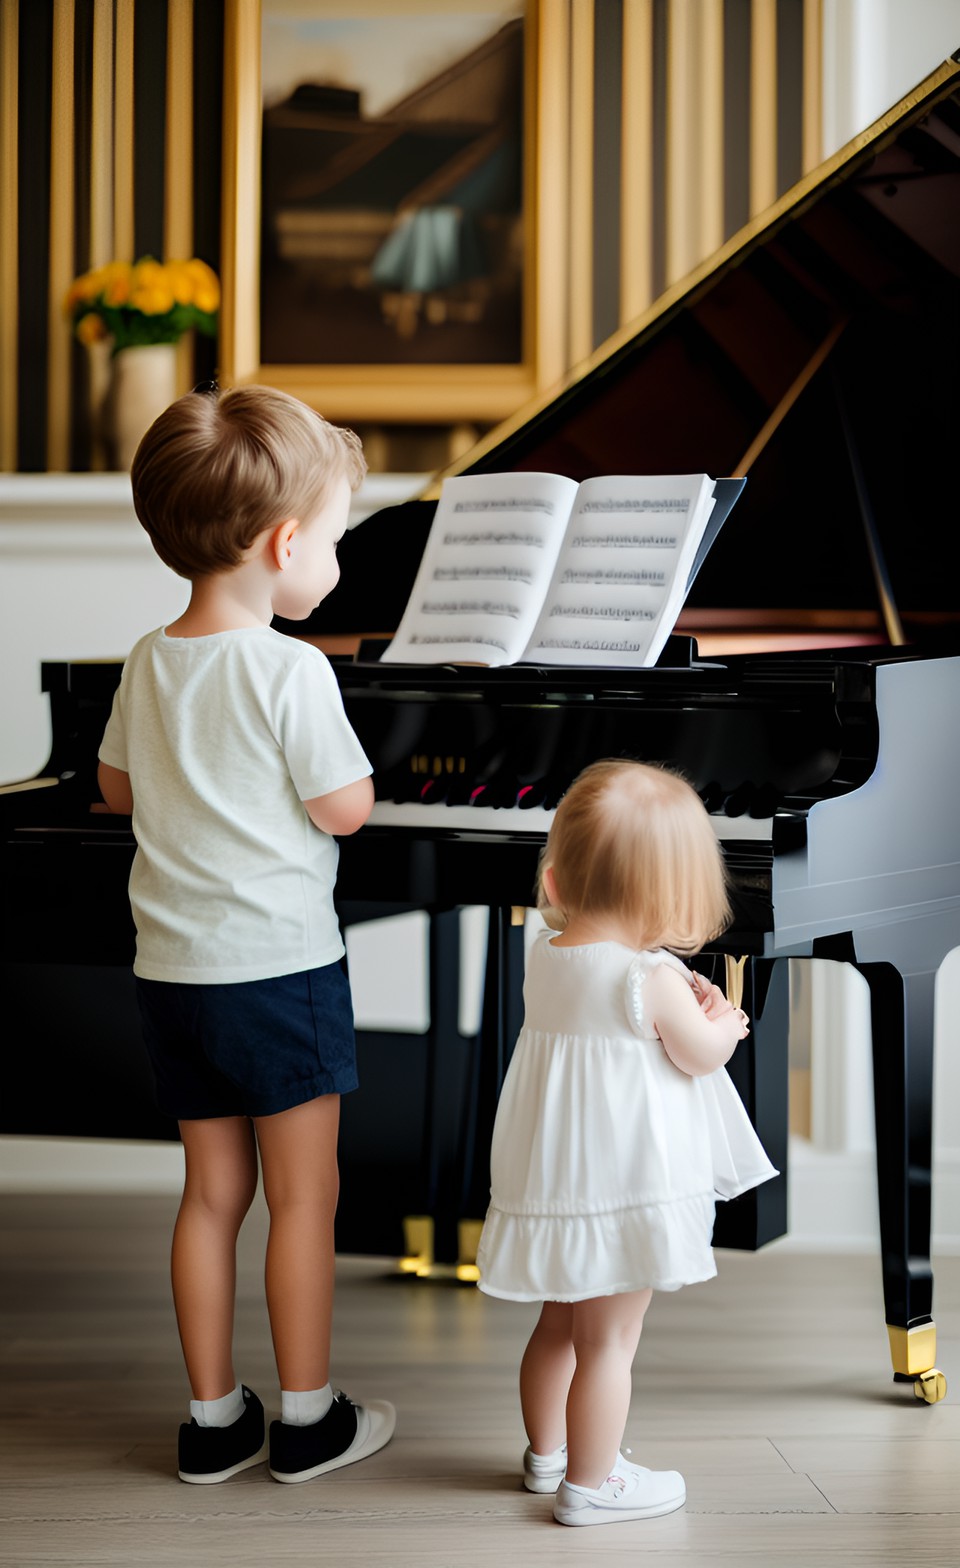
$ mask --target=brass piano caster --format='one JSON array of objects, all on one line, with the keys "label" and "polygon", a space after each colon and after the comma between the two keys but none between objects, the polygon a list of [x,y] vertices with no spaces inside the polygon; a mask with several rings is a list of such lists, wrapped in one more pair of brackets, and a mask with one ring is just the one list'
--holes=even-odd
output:
[{"label": "brass piano caster", "polygon": [[912,1377],[915,1397],[925,1403],[934,1404],[943,1399],[946,1393],[946,1377],[933,1365],[936,1355],[936,1325],[929,1320],[909,1328],[887,1324],[895,1381],[909,1381]]},{"label": "brass piano caster", "polygon": [[937,1403],[945,1397],[947,1384],[944,1374],[934,1367],[918,1375],[914,1385],[914,1393],[916,1398],[928,1404]]}]

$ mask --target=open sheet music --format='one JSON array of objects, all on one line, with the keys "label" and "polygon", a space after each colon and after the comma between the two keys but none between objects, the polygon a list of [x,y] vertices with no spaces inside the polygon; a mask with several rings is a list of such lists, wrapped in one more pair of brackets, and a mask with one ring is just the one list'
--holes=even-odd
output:
[{"label": "open sheet music", "polygon": [[745,480],[713,480],[707,475],[603,476],[577,483],[560,475],[523,472],[458,476],[445,480],[417,577],[397,633],[381,657],[386,662],[653,666],[672,630],[700,564]]}]

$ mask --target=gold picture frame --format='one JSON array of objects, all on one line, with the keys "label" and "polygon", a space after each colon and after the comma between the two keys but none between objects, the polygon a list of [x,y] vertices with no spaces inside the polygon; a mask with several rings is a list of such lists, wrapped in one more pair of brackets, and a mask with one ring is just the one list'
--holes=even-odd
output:
[{"label": "gold picture frame", "polygon": [[[224,38],[224,110],[221,260],[220,376],[225,384],[260,381],[296,395],[332,419],[349,423],[380,422],[426,423],[497,422],[559,380],[563,373],[563,256],[565,165],[570,132],[564,91],[567,78],[568,0],[525,0],[523,7],[523,71],[522,326],[518,356],[506,363],[389,363],[285,364],[261,360],[260,283],[262,119],[262,8],[260,0],[226,0]],[[398,14],[416,7],[401,0],[380,0]],[[356,15],[344,0],[343,15]]]}]

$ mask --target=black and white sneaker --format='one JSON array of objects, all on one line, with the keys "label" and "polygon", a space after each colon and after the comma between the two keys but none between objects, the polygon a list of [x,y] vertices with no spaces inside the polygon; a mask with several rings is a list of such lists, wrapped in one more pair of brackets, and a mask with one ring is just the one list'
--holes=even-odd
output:
[{"label": "black and white sneaker", "polygon": [[395,1406],[385,1401],[373,1401],[357,1406],[338,1390],[329,1412],[319,1421],[306,1426],[297,1426],[274,1421],[270,1424],[268,1465],[271,1476],[277,1481],[289,1483],[308,1480],[370,1456],[388,1443],[394,1432],[396,1417]]},{"label": "black and white sneaker", "polygon": [[220,1482],[266,1459],[264,1410],[261,1401],[250,1389],[242,1385],[245,1412],[233,1423],[225,1427],[201,1427],[194,1418],[180,1426],[178,1446],[178,1475],[182,1481],[194,1484],[212,1484]]}]

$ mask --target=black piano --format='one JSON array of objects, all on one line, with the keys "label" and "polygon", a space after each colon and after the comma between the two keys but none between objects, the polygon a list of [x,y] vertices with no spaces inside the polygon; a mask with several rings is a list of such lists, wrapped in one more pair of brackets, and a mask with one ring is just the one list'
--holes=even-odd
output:
[{"label": "black piano", "polygon": [[[823,957],[855,965],[870,985],[884,1295],[894,1372],[930,1403],[946,1391],[935,1361],[930,1233],[933,988],[941,959],[960,942],[960,613],[949,558],[960,336],[960,68],[948,61],[884,125],[811,176],[637,323],[610,340],[559,390],[490,433],[451,473],[541,469],[568,474],[699,472],[747,476],[747,485],[699,573],[678,626],[655,669],[473,668],[380,663],[378,655],[401,615],[426,539],[438,491],[370,518],[341,542],[342,582],[309,622],[277,626],[353,652],[334,659],[347,710],[375,766],[378,802],[368,826],[342,844],[338,896],[344,925],[416,908],[429,916],[430,1026],[424,1038],[361,1034],[362,1092],[344,1100],[340,1249],[396,1253],[418,1233],[411,1262],[469,1270],[469,1238],[485,1208],[489,1127],[519,1016],[523,933],[517,917],[531,899],[537,855],[557,799],[585,763],[609,754],[667,761],[683,769],[708,805],[732,877],[735,923],[697,963],[742,994],[754,1027],[730,1069],[781,1178],[719,1209],[716,1244],[758,1247],[786,1229],[788,959]],[[8,1006],[36,1019],[42,1051],[8,1075],[1,1131],[173,1137],[144,1096],[128,970],[133,945],[124,889],[132,846],[128,823],[95,810],[95,755],[119,665],[44,665],[55,744],[42,780],[0,798],[4,982]],[[457,1006],[460,911],[470,905],[489,911],[483,1020],[476,1038],[461,1035]],[[58,1048],[74,1069],[58,1102],[47,1090],[46,1054]]]}]

